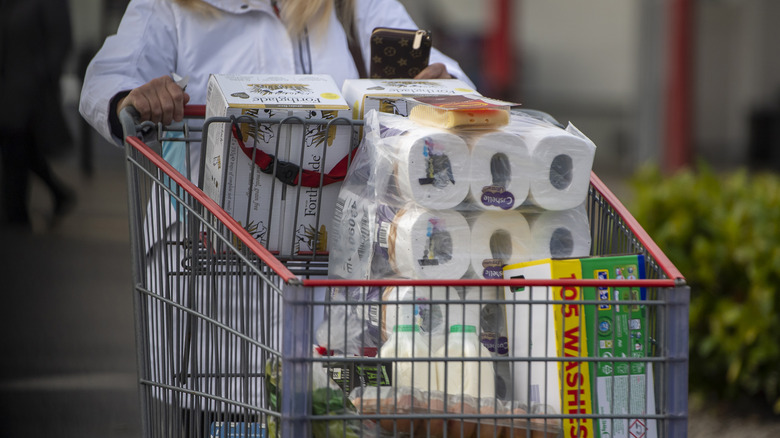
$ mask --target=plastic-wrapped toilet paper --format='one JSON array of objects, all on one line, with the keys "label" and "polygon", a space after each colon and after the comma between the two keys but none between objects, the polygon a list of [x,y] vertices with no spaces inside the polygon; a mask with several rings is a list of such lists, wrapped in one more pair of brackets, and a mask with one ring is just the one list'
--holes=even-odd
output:
[{"label": "plastic-wrapped toilet paper", "polygon": [[528,148],[523,138],[519,135],[513,133],[501,131],[493,131],[483,134],[471,134],[465,137],[471,153],[470,160],[470,203],[481,209],[492,210],[509,210],[517,207],[524,203],[528,195],[529,189],[529,176],[532,171],[532,164]]},{"label": "plastic-wrapped toilet paper", "polygon": [[566,131],[556,127],[537,126],[524,131],[523,136],[526,140],[533,164],[533,170],[530,176],[530,199],[537,205],[548,210],[564,210],[573,208],[583,203],[587,195],[596,146],[570,124]]},{"label": "plastic-wrapped toilet paper", "polygon": [[[442,332],[445,328],[447,313],[446,304],[429,304],[430,300],[443,301],[450,299],[456,300],[459,298],[455,289],[451,290],[447,287],[431,286],[390,286],[385,288],[382,297],[382,332],[383,340],[387,340],[395,325],[418,325],[426,338],[428,334]],[[416,304],[406,304],[394,303],[404,301],[413,302]]]},{"label": "plastic-wrapped toilet paper", "polygon": [[419,208],[412,208],[399,211],[392,224],[388,240],[388,253],[395,272],[402,277],[424,279],[460,279],[468,270],[471,261],[468,255],[470,238],[469,226],[466,220],[459,212],[452,210],[430,210]]},{"label": "plastic-wrapped toilet paper", "polygon": [[485,211],[476,216],[471,226],[470,253],[472,270],[481,278],[490,279],[503,279],[503,268],[505,264],[531,260],[534,242],[529,225],[524,215],[517,211]]},{"label": "plastic-wrapped toilet paper", "polygon": [[545,211],[539,214],[532,220],[530,230],[533,242],[533,259],[585,257],[590,254],[591,240],[589,221],[584,205],[577,208],[558,211]]},{"label": "plastic-wrapped toilet paper", "polygon": [[347,188],[341,188],[337,201],[330,237],[333,243],[329,258],[329,276],[333,278],[356,279],[368,279],[373,247],[372,236],[374,232],[373,227],[375,222],[376,208],[374,203],[368,201],[365,194],[359,194]]},{"label": "plastic-wrapped toilet paper", "polygon": [[465,141],[458,136],[444,130],[424,128],[415,128],[396,138],[396,180],[401,197],[405,200],[412,201],[425,208],[436,210],[443,210],[455,207],[467,197],[469,189],[469,167],[470,153]]}]

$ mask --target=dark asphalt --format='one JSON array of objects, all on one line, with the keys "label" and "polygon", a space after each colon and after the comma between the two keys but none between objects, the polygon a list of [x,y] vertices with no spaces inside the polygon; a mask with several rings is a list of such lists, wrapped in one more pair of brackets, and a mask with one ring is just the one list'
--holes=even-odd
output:
[{"label": "dark asphalt", "polygon": [[31,192],[32,233],[0,226],[0,259],[2,302],[0,306],[0,323],[3,333],[0,344],[0,437],[140,437],[140,417],[137,390],[134,328],[130,274],[131,270],[123,151],[100,140],[94,140],[94,172],[88,177],[80,169],[77,146],[52,161],[56,173],[78,193],[78,202],[72,212],[56,224],[50,224],[51,199],[37,179]]}]

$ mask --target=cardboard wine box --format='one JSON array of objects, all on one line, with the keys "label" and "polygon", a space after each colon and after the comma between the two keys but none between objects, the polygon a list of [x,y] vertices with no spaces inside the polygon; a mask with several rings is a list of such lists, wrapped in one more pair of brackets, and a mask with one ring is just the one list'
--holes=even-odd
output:
[{"label": "cardboard wine box", "polygon": [[[235,130],[232,123],[212,123],[209,129],[205,151],[204,192],[216,201],[270,251],[286,256],[327,251],[327,234],[332,222],[336,201],[341,184],[335,183],[320,187],[306,187],[299,184],[289,185],[284,182],[299,176],[299,170],[328,173],[348,155],[352,146],[352,128],[347,125],[328,126],[299,123],[315,119],[330,120],[342,117],[351,118],[349,107],[332,78],[326,75],[211,75],[207,91],[206,118],[249,116],[257,120],[257,125],[247,118],[237,119]],[[263,171],[260,164],[266,163],[271,155],[275,162]]]}]

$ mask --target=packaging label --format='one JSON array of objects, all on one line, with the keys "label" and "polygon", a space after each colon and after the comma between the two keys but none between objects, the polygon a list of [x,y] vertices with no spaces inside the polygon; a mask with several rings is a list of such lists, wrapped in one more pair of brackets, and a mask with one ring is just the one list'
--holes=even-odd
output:
[{"label": "packaging label", "polygon": [[[599,287],[584,289],[585,300],[599,300],[602,304],[587,307],[586,322],[588,327],[595,327],[596,342],[591,344],[596,349],[591,355],[605,360],[595,363],[594,387],[596,392],[596,413],[624,415],[632,414],[643,415],[654,412],[654,398],[652,382],[646,362],[622,362],[619,358],[642,358],[648,355],[648,345],[645,306],[638,303],[622,304],[618,301],[642,301],[644,294],[642,289],[634,287]],[[583,277],[605,280],[644,278],[644,260],[642,256],[588,257],[581,260]],[[596,423],[600,435],[616,438],[657,437],[656,422],[643,419],[623,419],[601,419]]]},{"label": "packaging label", "polygon": [[499,207],[504,210],[508,210],[514,208],[515,200],[514,194],[508,191],[507,192],[503,186],[485,186],[482,190],[480,201],[483,205]]},{"label": "packaging label", "polygon": [[[563,303],[554,307],[558,356],[566,358],[588,357],[588,338],[583,316],[584,306],[575,304],[567,304],[567,301],[583,300],[581,288],[570,286],[553,287],[553,298]],[[565,361],[560,363],[562,394],[561,407],[563,415],[588,415],[593,413],[591,388],[590,367],[589,363],[578,361]],[[570,419],[563,421],[564,436],[594,436],[593,421],[589,419]],[[560,279],[577,279],[582,277],[578,261],[553,261],[553,278]]]},{"label": "packaging label", "polygon": [[429,218],[426,234],[427,243],[424,247],[421,256],[418,260],[419,266],[436,266],[440,263],[448,263],[452,258],[452,239],[446,226],[446,222],[440,218]]},{"label": "packaging label", "polygon": [[258,423],[234,422],[213,422],[210,427],[209,438],[266,438],[265,425]]}]

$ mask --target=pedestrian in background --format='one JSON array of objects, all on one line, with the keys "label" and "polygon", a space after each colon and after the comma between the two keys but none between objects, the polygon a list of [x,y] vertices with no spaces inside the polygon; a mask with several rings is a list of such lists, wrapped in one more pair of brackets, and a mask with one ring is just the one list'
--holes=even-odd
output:
[{"label": "pedestrian in background", "polygon": [[66,0],[1,0],[0,5],[0,111],[0,151],[2,162],[2,205],[6,223],[30,230],[32,226],[29,208],[30,188],[30,174],[34,174],[42,180],[53,198],[53,219],[58,219],[68,212],[75,203],[75,193],[56,176],[46,158],[45,151],[52,148],[69,148],[72,140],[62,110],[60,90],[60,79],[72,42],[69,6]]}]

